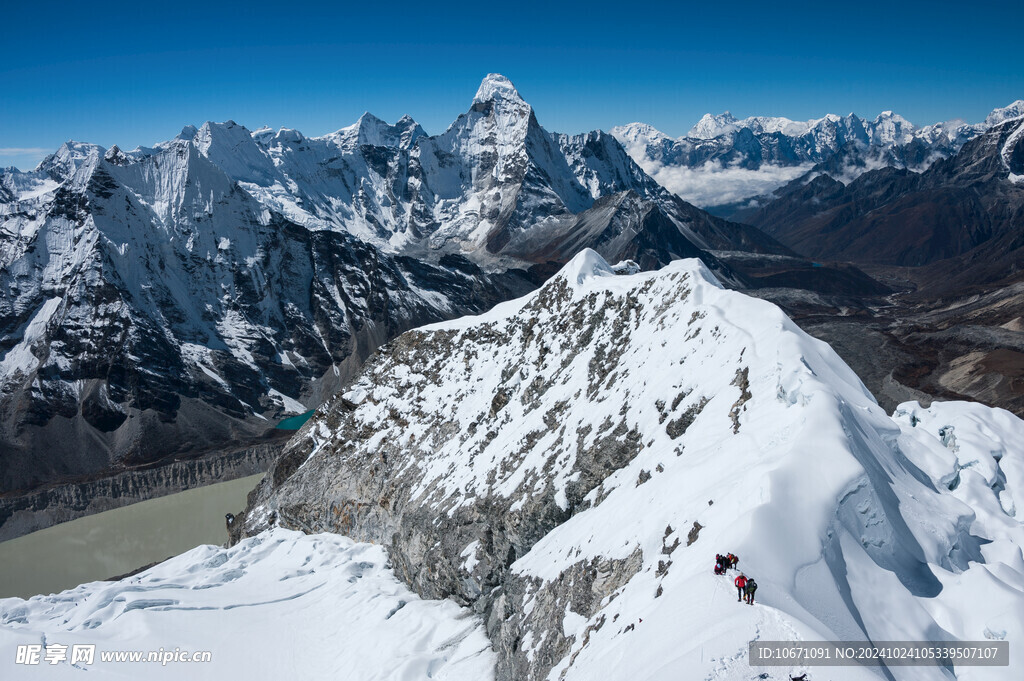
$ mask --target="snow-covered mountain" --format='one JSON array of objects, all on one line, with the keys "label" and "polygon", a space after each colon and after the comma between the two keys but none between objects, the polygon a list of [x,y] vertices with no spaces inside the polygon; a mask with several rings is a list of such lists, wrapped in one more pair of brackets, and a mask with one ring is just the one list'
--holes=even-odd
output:
[{"label": "snow-covered mountain", "polygon": [[136,157],[87,145],[66,146],[41,165],[34,187],[54,185],[44,194],[20,197],[5,207],[0,245],[0,316],[3,332],[0,365],[4,489],[17,488],[62,475],[96,472],[115,462],[138,463],[259,437],[279,414],[300,412],[347,377],[380,342],[417,324],[487,307],[531,285],[482,274],[463,258],[432,264],[387,254],[341,230],[308,230],[265,208],[198,149],[193,139],[178,139]]},{"label": "snow-covered mountain", "polygon": [[983,123],[971,124],[958,120],[918,127],[892,111],[884,111],[872,120],[861,118],[852,113],[846,116],[830,114],[818,119],[795,121],[781,117],[751,117],[740,120],[728,112],[718,115],[706,114],[684,137],[672,138],[644,123],[634,123],[613,128],[610,133],[623,144],[634,160],[659,182],[685,199],[701,206],[719,206],[767,193],[841,153],[845,162],[836,180],[848,182],[867,170],[882,167],[894,167],[922,171],[936,160],[956,153],[965,142],[1003,121],[1024,115],[1024,100],[1018,100],[1006,107],[994,109]]},{"label": "snow-covered mountain", "polygon": [[[757,675],[745,662],[750,640],[1016,640],[1024,630],[1024,528],[1019,499],[1024,492],[1024,422],[1005,411],[964,403],[904,404],[889,418],[830,347],[807,336],[775,306],[723,288],[698,260],[676,261],[658,272],[631,274],[586,250],[536,292],[484,314],[411,331],[383,347],[349,389],[319,409],[261,484],[236,526],[239,536],[256,535],[274,526],[340,534],[386,546],[395,574],[423,597],[451,599],[481,616],[496,654],[496,679],[634,679],[685,678],[748,679]],[[1016,678],[1024,653],[1011,646],[1010,668],[829,668],[831,679],[950,679]],[[731,578],[712,575],[713,556],[730,550],[740,556],[740,568],[760,583],[756,607],[737,604]],[[61,624],[37,616],[28,624],[59,631]]]},{"label": "snow-covered mountain", "polygon": [[[833,164],[819,164],[813,171],[777,190],[761,207],[736,212],[736,217],[765,231],[807,257],[906,267],[931,267],[929,288],[948,296],[975,286],[1012,283],[1020,277],[1024,240],[1024,117],[1008,118],[967,142],[957,154],[933,164],[921,174],[888,167],[864,173],[847,185],[836,179]],[[918,279],[923,289],[926,280]]]},{"label": "snow-covered mountain", "polygon": [[[592,228],[597,221],[610,240],[623,232],[614,226],[604,198],[617,207],[628,196],[650,204],[669,219],[691,244],[677,244],[676,249],[721,248],[740,238],[756,242],[756,232],[743,233],[742,228],[709,223],[706,216],[679,201],[646,175],[611,137],[599,131],[576,136],[552,134],[541,128],[533,111],[507,78],[493,73],[483,80],[469,110],[440,135],[429,136],[408,116],[392,127],[366,113],[355,125],[322,137],[308,138],[293,130],[251,132],[233,123],[204,125],[194,136],[197,148],[263,205],[308,228],[343,230],[384,250],[421,254],[427,252],[464,254],[490,269],[496,260],[543,261],[584,224]],[[649,253],[619,240],[619,252],[607,252],[608,257],[630,257],[652,264],[666,261],[675,252],[668,235]],[[597,244],[604,253],[609,244]],[[767,241],[760,248],[772,250]]]},{"label": "snow-covered mountain", "polygon": [[289,129],[251,131],[231,121],[186,127],[171,141],[129,151],[70,141],[28,173],[7,168],[0,177],[0,490],[18,489],[61,478],[258,440],[278,417],[320,404],[382,342],[413,326],[486,309],[535,286],[545,275],[548,261],[563,262],[585,247],[650,268],[679,257],[703,257],[724,279],[744,281],[707,250],[789,253],[757,230],[712,217],[667,192],[636,165],[612,136],[599,132],[573,136],[547,133],[509,80],[493,73],[484,79],[469,109],[441,135],[429,136],[408,116],[392,126],[366,113],[353,125],[317,138]]},{"label": "snow-covered mountain", "polygon": [[[285,662],[275,658],[254,662],[249,650],[282,650],[302,674],[321,676],[343,669],[359,678],[627,680],[788,678],[803,673],[838,680],[1017,679],[1024,655],[1016,642],[1024,631],[1024,449],[1024,422],[1005,411],[968,403],[904,404],[888,417],[830,347],[807,336],[775,306],[723,288],[699,260],[679,260],[659,271],[631,274],[587,249],[537,291],[483,314],[410,331],[383,347],[346,392],[320,407],[261,484],[233,525],[238,543],[228,550],[202,547],[119,583],[97,582],[54,596],[0,600],[0,643],[95,643],[100,650],[213,650],[209,665],[167,665],[168,678],[273,677]],[[1011,641],[1009,667],[909,667],[751,668],[746,653],[751,641]],[[755,606],[737,603],[732,577],[711,574],[715,553],[736,552],[741,570],[759,582]],[[98,663],[84,668],[115,679],[125,665]],[[54,674],[79,671],[63,663]]]}]

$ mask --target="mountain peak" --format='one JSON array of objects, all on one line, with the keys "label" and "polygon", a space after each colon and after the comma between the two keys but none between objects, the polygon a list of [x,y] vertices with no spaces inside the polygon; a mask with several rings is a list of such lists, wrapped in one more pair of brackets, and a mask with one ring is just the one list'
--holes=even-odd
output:
[{"label": "mountain peak", "polygon": [[557,276],[567,281],[572,285],[577,286],[594,277],[615,276],[614,272],[606,260],[595,251],[590,248],[584,248],[565,265],[559,272]]},{"label": "mountain peak", "polygon": [[305,139],[304,135],[299,131],[291,128],[282,127],[278,131],[274,139],[277,144],[293,145],[302,143]]},{"label": "mountain peak", "polygon": [[104,155],[104,160],[115,165],[124,165],[130,162],[129,158],[116,144],[108,149]]},{"label": "mountain peak", "polygon": [[900,123],[911,124],[907,119],[891,110],[886,110],[879,113],[875,119],[875,123],[878,123],[882,121],[889,120]]},{"label": "mountain peak", "polygon": [[712,139],[732,130],[737,120],[728,110],[718,115],[706,113],[694,127],[689,132],[687,136],[700,139]]},{"label": "mountain peak", "polygon": [[379,118],[374,115],[368,111],[364,111],[357,121],[357,125],[368,124],[381,124],[386,125],[386,122]]},{"label": "mountain peak", "polygon": [[524,102],[512,82],[506,77],[500,74],[491,73],[486,76],[481,83],[475,96],[473,102],[475,104],[498,100],[505,101]]},{"label": "mountain peak", "polygon": [[[259,153],[255,151],[252,133],[246,128],[229,119],[221,123],[207,121],[196,131],[191,139],[201,153],[209,158],[213,153],[223,167],[228,168],[230,173],[238,171],[244,166],[236,167],[235,163],[240,155],[253,154],[258,157]],[[220,153],[210,151],[215,144],[221,146]]]},{"label": "mountain peak", "polygon": [[62,182],[73,176],[82,166],[93,165],[106,153],[106,149],[98,145],[68,140],[55,152],[44,158],[37,166],[37,170],[45,172],[58,181]]},{"label": "mountain peak", "polygon": [[1018,99],[1007,106],[994,109],[988,116],[985,121],[986,126],[991,127],[1004,121],[1019,117],[1024,115],[1024,100]]},{"label": "mountain peak", "polygon": [[633,122],[625,125],[613,127],[608,133],[617,138],[621,137],[629,137],[642,136],[655,138],[668,137],[666,134],[649,124],[641,122]]},{"label": "mountain peak", "polygon": [[396,124],[392,125],[366,111],[355,123],[325,137],[350,150],[362,145],[382,146],[402,148],[409,148],[416,139],[426,134],[414,119],[407,115],[403,116]]}]

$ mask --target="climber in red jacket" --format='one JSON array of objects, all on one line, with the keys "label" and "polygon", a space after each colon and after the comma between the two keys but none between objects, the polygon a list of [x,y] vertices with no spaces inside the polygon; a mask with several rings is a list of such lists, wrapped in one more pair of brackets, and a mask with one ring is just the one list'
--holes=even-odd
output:
[{"label": "climber in red jacket", "polygon": [[744,590],[746,586],[747,582],[747,578],[741,573],[738,577],[735,578],[734,583],[738,590],[738,601],[742,601],[744,597]]}]

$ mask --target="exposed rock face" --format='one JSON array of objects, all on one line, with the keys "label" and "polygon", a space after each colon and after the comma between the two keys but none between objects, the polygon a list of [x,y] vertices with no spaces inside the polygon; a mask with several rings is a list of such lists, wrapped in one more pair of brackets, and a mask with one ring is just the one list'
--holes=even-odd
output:
[{"label": "exposed rock face", "polygon": [[[826,636],[882,640],[896,633],[896,624],[857,610],[878,580],[905,585],[886,593],[892,608],[916,607],[916,597],[937,598],[942,588],[932,569],[965,569],[980,558],[979,542],[990,530],[968,530],[973,512],[965,502],[944,493],[913,463],[920,453],[897,444],[900,432],[831,349],[807,337],[774,306],[723,290],[697,261],[680,261],[656,273],[620,276],[592,251],[585,251],[535,293],[481,315],[411,331],[382,347],[347,391],[325,404],[287,447],[234,524],[233,542],[276,524],[309,532],[330,531],[386,545],[396,574],[425,597],[450,598],[482,615],[498,657],[498,679],[594,678],[607,663],[609,678],[627,678],[630,641],[642,642],[646,655],[678,655],[679,636],[636,635],[640,627],[690,626],[678,614],[697,601],[708,608],[711,555],[726,548],[743,557],[745,569],[755,571],[764,593],[781,593],[772,603]],[[729,620],[744,645],[762,630],[731,612],[692,622]],[[942,637],[942,626],[928,617],[916,623]],[[770,539],[784,531],[785,551]]]}]

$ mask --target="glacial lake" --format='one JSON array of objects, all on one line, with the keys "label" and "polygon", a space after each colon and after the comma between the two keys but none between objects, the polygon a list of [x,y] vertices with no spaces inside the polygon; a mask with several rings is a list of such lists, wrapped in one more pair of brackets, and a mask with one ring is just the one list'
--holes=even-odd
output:
[{"label": "glacial lake", "polygon": [[240,512],[245,507],[248,494],[264,475],[258,474],[234,480],[193,489],[80,518],[0,543],[0,598],[15,596],[26,598],[33,595],[59,592],[85,582],[101,580],[124,574],[204,544],[222,545],[228,540],[224,514]]}]

